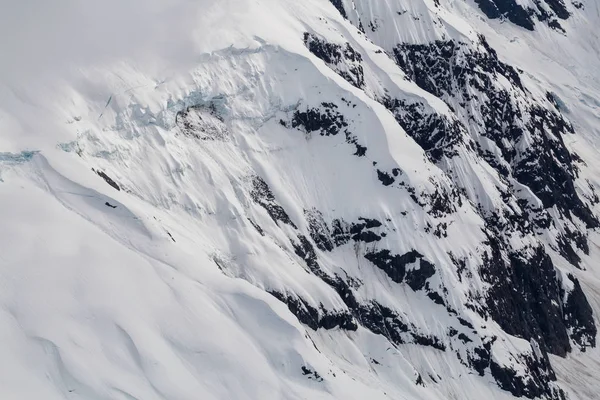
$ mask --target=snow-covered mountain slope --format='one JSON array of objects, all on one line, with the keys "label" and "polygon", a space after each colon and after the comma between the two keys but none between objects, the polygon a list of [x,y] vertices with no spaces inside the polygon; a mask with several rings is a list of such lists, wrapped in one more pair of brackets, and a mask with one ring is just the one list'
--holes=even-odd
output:
[{"label": "snow-covered mountain slope", "polygon": [[67,1],[57,4],[4,4],[0,22],[4,63],[0,63],[0,201],[4,225],[0,242],[0,393],[3,399],[513,399],[594,399],[600,385],[596,339],[600,312],[599,219],[600,154],[598,150],[600,95],[597,2],[486,0],[325,0],[107,1],[95,4]]}]

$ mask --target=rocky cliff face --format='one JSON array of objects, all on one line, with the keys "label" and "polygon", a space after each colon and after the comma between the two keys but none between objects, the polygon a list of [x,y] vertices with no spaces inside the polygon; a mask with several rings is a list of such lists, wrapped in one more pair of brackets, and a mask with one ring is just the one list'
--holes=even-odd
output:
[{"label": "rocky cliff face", "polygon": [[[572,95],[573,86],[557,84],[564,60],[550,57],[554,39],[572,41],[574,61],[600,66],[600,59],[581,55],[597,44],[580,30],[586,7],[579,2],[482,0],[473,2],[358,0],[271,1],[261,5],[239,0],[224,6],[204,4],[211,17],[200,30],[212,40],[198,45],[192,68],[161,81],[127,70],[102,81],[112,94],[96,105],[81,87],[98,85],[98,80],[85,74],[71,90],[84,98],[69,121],[70,140],[52,139],[50,147],[0,157],[9,190],[28,184],[109,238],[107,249],[115,243],[152,264],[157,272],[140,272],[139,278],[156,274],[170,292],[156,291],[167,310],[169,325],[155,315],[154,295],[139,292],[144,332],[161,332],[153,346],[108,310],[97,328],[99,349],[111,340],[128,355],[107,358],[109,368],[96,380],[75,372],[83,356],[66,343],[86,343],[87,327],[54,334],[46,327],[26,327],[24,337],[42,337],[62,373],[55,380],[76,395],[140,398],[143,387],[159,398],[193,398],[189,393],[210,393],[211,398],[390,398],[425,399],[469,398],[565,400],[575,392],[555,370],[556,363],[596,354],[596,290],[598,206],[595,150],[574,149],[577,139],[594,138],[593,98],[581,95],[580,105]],[[103,389],[120,367],[146,378],[137,389]],[[169,367],[190,378],[175,389],[148,365]],[[65,280],[65,293],[95,292],[88,276],[82,282]],[[552,68],[541,70],[520,53],[536,48],[532,60],[551,60]],[[585,85],[588,68],[579,64],[573,82]],[[108,300],[83,298],[81,313]],[[78,244],[76,221],[65,231]],[[64,261],[48,251],[53,269]],[[207,385],[208,369],[220,377]],[[6,300],[7,305],[30,300],[26,297]],[[591,94],[600,86],[590,77]],[[15,311],[19,322],[30,318]],[[120,291],[109,282],[103,288]],[[165,352],[152,356],[155,346]]]},{"label": "rocky cliff face", "polygon": [[[398,43],[391,46],[393,59],[411,81],[424,90],[443,100],[451,111],[450,116],[424,112],[426,104],[390,97],[386,89],[384,95],[371,95],[393,113],[398,123],[426,152],[430,160],[448,173],[459,193],[465,194],[485,223],[483,230],[488,239],[482,242],[483,261],[478,270],[481,279],[489,285],[476,305],[465,304],[485,319],[490,317],[507,333],[534,342],[543,356],[540,364],[523,361],[529,370],[523,382],[497,365],[490,366],[492,374],[500,386],[517,396],[535,397],[546,396],[560,398],[564,394],[545,389],[554,376],[546,352],[564,356],[571,351],[571,342],[582,349],[595,345],[596,330],[590,308],[576,279],[571,275],[566,278],[572,291],[566,298],[562,288],[563,278],[544,249],[549,245],[575,267],[581,266],[578,251],[588,254],[587,230],[598,226],[598,219],[574,188],[578,169],[576,159],[565,146],[563,137],[575,134],[574,128],[563,116],[554,96],[548,92],[545,97],[537,97],[523,84],[517,69],[501,61],[483,36],[479,35],[474,41],[438,40],[422,44],[404,43],[401,37],[394,38]],[[310,51],[355,87],[365,89],[361,59],[349,43],[333,45],[306,33],[305,40]],[[452,173],[463,160],[469,153],[469,161],[486,165],[498,180],[493,191],[505,204],[489,208],[472,189],[472,183]],[[533,30],[533,10],[508,2],[477,2],[489,18],[507,18],[514,23]],[[401,283],[404,276],[403,256],[394,256],[387,249],[364,255],[396,282]],[[581,300],[586,322],[572,327],[567,311],[568,298]],[[478,363],[489,365],[489,354],[481,346],[470,364],[483,375],[484,369]],[[544,5],[539,1],[536,5],[540,11],[549,6],[562,20],[570,16],[562,2]],[[368,37],[370,31],[363,28],[369,17],[357,11],[354,18]],[[518,249],[513,248],[511,240],[516,237],[530,244]],[[458,198],[443,200],[446,209],[462,200]],[[434,292],[428,292],[433,301],[444,304],[443,298]],[[439,236],[447,234],[443,222],[433,233]],[[382,182],[385,186],[394,182],[389,173]],[[348,13],[338,3],[334,3],[345,18]],[[548,14],[536,14],[540,20],[548,20]],[[376,21],[366,23],[376,31]],[[587,331],[583,337],[569,333]],[[558,23],[552,20],[548,24],[556,28]],[[425,269],[435,275],[435,268]],[[354,71],[353,77],[346,71]]]}]

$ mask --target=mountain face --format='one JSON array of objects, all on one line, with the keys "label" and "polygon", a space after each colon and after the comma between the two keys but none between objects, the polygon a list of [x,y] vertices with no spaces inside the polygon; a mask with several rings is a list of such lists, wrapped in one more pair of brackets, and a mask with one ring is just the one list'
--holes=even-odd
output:
[{"label": "mountain face", "polygon": [[57,7],[5,5],[6,66],[0,68],[0,184],[3,224],[0,258],[1,393],[3,398],[87,399],[548,399],[595,399],[600,385],[600,355],[596,341],[600,305],[599,166],[600,57],[597,3],[555,0],[411,0],[276,0],[172,1],[111,0],[96,6],[67,1]]}]

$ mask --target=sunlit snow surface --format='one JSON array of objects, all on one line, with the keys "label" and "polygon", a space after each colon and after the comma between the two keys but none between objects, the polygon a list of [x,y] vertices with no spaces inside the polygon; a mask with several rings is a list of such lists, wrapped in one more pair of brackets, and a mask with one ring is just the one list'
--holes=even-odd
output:
[{"label": "sunlit snow surface", "polygon": [[[292,292],[329,310],[345,310],[344,302],[321,280],[309,273],[289,242],[293,227],[275,221],[252,201],[252,176],[262,176],[299,231],[307,234],[304,210],[318,209],[327,217],[355,221],[363,215],[385,221],[392,234],[384,238],[387,247],[401,253],[416,248],[439,267],[438,274],[450,290],[451,305],[460,309],[469,285],[485,285],[478,280],[460,282],[446,256],[448,250],[462,257],[474,257],[484,222],[467,202],[449,218],[448,238],[438,238],[426,232],[427,214],[412,201],[406,189],[382,186],[373,165],[385,171],[400,168],[404,182],[423,194],[450,187],[450,179],[398,125],[390,112],[373,99],[385,89],[422,101],[442,114],[451,112],[443,102],[412,84],[386,54],[400,41],[420,43],[444,38],[473,39],[481,31],[503,60],[524,70],[522,76],[531,91],[556,93],[578,131],[566,144],[586,161],[580,172],[581,191],[587,179],[600,188],[599,152],[600,70],[597,2],[593,0],[564,23],[567,36],[541,25],[532,33],[505,22],[487,20],[472,1],[370,1],[354,0],[356,12],[377,17],[381,27],[370,40],[339,14],[326,0],[190,0],[22,1],[0,0],[0,208],[0,399],[512,399],[488,374],[482,377],[460,364],[455,354],[413,344],[396,346],[360,326],[356,331],[312,329],[302,325],[269,291]],[[423,333],[445,337],[451,316],[422,294],[395,284],[357,254],[370,245],[359,243],[318,255],[325,271],[362,280],[358,298],[374,299],[405,314]],[[357,157],[343,136],[310,136],[280,124],[292,110],[314,106],[335,101],[351,122],[357,141],[368,148],[366,157]],[[353,87],[305,48],[303,33],[312,31],[335,42],[347,41],[362,54],[367,81],[365,91]],[[588,349],[584,354],[575,349],[566,359],[551,357],[562,388],[574,399],[596,399],[600,388],[600,350]],[[600,236],[590,234],[590,256],[582,256],[584,270],[578,270],[553,253],[557,267],[577,275],[597,317],[600,313]],[[492,193],[495,177],[465,155],[456,172],[491,207],[503,202]],[[493,355],[509,363],[511,354],[529,346],[526,341],[509,336],[490,320],[485,330],[500,337]],[[208,137],[187,136],[176,120],[191,105],[203,112],[193,127]],[[415,18],[392,18],[400,7]],[[114,179],[120,191],[108,184],[97,172]]]}]

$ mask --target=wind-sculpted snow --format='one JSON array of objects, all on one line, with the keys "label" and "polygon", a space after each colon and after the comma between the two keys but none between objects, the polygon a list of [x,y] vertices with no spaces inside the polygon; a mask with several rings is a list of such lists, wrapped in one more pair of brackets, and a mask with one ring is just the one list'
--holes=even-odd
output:
[{"label": "wind-sculpted snow", "polygon": [[[243,399],[509,399],[584,400],[594,398],[600,375],[593,372],[579,378],[569,370],[580,371],[598,356],[596,319],[600,309],[598,198],[597,109],[600,84],[592,77],[600,63],[587,23],[595,20],[580,3],[484,0],[471,2],[362,0],[268,0],[261,3],[239,0],[136,4],[112,1],[98,7],[75,6],[63,15],[88,20],[87,12],[97,12],[82,40],[79,55],[49,62],[43,75],[11,65],[0,79],[0,125],[3,149],[0,155],[0,203],[4,209],[0,264],[1,396],[6,398]],[[131,33],[114,14],[133,21],[136,5],[145,9],[138,15],[158,31]],[[120,44],[113,53],[92,39],[110,40],[98,21],[112,22]],[[574,56],[568,61],[552,53],[558,48]],[[67,17],[63,29],[81,25]],[[27,29],[40,24],[30,18]]]}]

